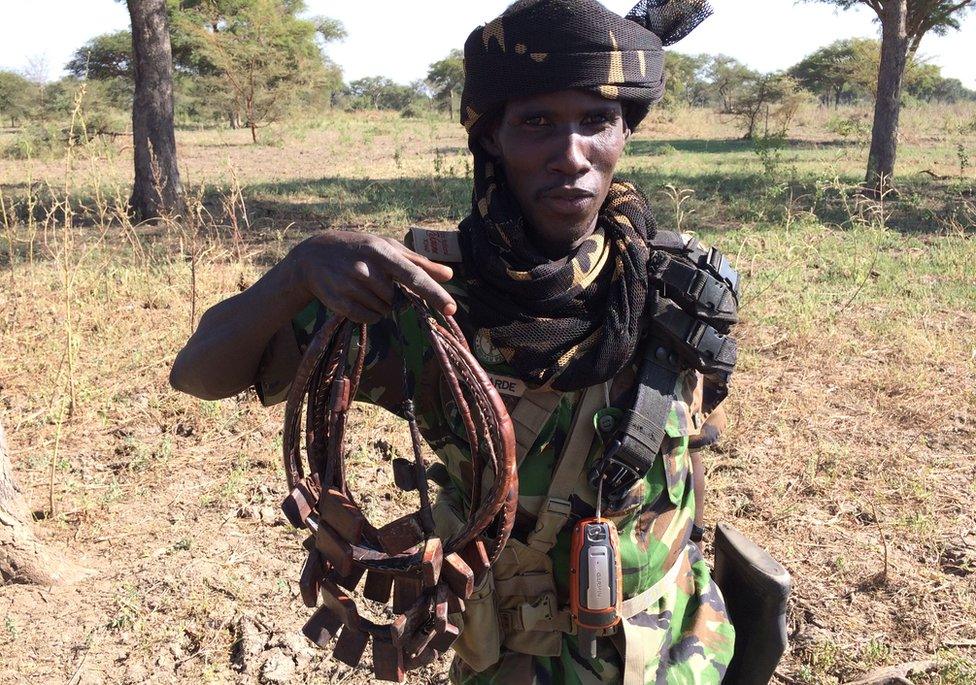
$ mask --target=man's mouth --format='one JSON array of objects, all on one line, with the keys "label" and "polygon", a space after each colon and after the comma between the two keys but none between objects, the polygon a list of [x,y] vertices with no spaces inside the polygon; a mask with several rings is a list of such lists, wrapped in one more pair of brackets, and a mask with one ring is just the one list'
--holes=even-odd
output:
[{"label": "man's mouth", "polygon": [[542,192],[542,201],[548,205],[556,212],[562,214],[577,214],[586,210],[590,205],[596,196],[594,192],[581,188],[555,188]]}]

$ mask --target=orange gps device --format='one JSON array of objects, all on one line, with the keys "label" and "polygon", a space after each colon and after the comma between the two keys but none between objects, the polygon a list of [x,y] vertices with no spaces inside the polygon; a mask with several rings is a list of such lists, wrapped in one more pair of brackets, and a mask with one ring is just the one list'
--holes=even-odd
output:
[{"label": "orange gps device", "polygon": [[579,629],[578,636],[581,650],[588,650],[591,657],[596,658],[596,635],[615,626],[621,621],[620,613],[622,602],[622,572],[617,529],[613,522],[600,518],[588,518],[577,523],[573,530],[570,563],[570,610]]}]

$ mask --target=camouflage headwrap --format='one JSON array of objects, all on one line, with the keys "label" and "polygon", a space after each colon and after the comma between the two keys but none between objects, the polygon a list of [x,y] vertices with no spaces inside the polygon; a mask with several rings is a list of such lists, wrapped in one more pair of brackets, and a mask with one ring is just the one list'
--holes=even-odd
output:
[{"label": "camouflage headwrap", "polygon": [[462,101],[462,121],[469,133],[469,145],[474,155],[474,185],[472,213],[461,223],[461,244],[468,276],[472,324],[489,332],[492,342],[526,382],[568,392],[611,379],[628,362],[639,340],[644,313],[654,304],[655,290],[648,287],[649,240],[657,230],[646,199],[633,185],[615,180],[600,213],[595,233],[563,260],[551,261],[531,244],[519,204],[506,184],[504,169],[493,161],[479,142],[485,126],[510,98],[576,88],[596,91],[605,98],[627,101],[626,120],[632,130],[664,93],[663,46],[688,34],[711,11],[703,0],[642,0],[625,19],[611,12],[595,0],[521,0],[491,23],[473,32],[465,46],[466,81]]},{"label": "camouflage headwrap", "polygon": [[628,101],[628,123],[632,131],[664,93],[664,46],[678,41],[695,28],[711,11],[705,0],[641,0],[625,18],[610,11],[596,0],[521,0],[496,19],[474,31],[466,41],[464,49],[465,81],[461,104],[461,122],[470,133],[476,133],[477,124],[486,120],[510,99],[575,88],[596,91],[606,98]]}]

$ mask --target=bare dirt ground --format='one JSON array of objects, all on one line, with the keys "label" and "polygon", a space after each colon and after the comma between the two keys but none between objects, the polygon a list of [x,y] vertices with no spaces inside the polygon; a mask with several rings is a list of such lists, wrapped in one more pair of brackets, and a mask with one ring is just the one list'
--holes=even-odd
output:
[{"label": "bare dirt ground", "polygon": [[[0,587],[0,683],[285,682],[370,683],[369,662],[352,671],[309,647],[299,631],[309,614],[297,594],[302,536],[288,527],[277,508],[285,492],[280,460],[282,407],[263,409],[251,393],[216,403],[178,395],[167,386],[168,367],[190,330],[191,315],[252,282],[299,237],[317,226],[345,226],[399,235],[410,221],[447,225],[465,210],[464,138],[446,122],[405,122],[379,116],[318,129],[283,130],[274,145],[249,146],[236,131],[181,134],[186,173],[195,182],[242,186],[251,224],[238,212],[242,237],[234,241],[226,216],[195,236],[167,227],[127,227],[111,221],[67,230],[55,220],[34,225],[18,213],[13,253],[0,260],[0,418],[7,431],[15,471],[39,516],[34,528],[53,547],[98,573],[91,580],[69,588]],[[843,221],[825,217],[814,199],[792,202],[822,179],[859,175],[864,147],[808,146],[807,142],[836,140],[812,114],[802,137],[783,150],[778,169],[800,168],[796,195],[766,195],[778,187],[753,151],[740,145],[727,125],[697,114],[681,123],[662,119],[635,140],[624,168],[647,179],[663,225],[681,221],[733,255],[746,280],[741,362],[729,404],[730,427],[720,446],[705,457],[709,473],[708,522],[730,521],[764,545],[794,574],[795,592],[789,618],[792,647],[780,670],[783,683],[846,683],[879,666],[927,659],[935,663],[914,682],[976,684],[976,254],[971,225],[960,230],[928,208],[972,196],[972,176],[898,201],[916,210],[914,232],[891,227],[874,208],[857,207]],[[349,442],[357,487],[377,520],[391,520],[406,504],[393,492],[389,459],[408,445],[404,428],[372,407],[357,407]],[[925,168],[952,172],[956,142],[931,115],[932,130],[912,133],[919,147],[906,146],[905,176]],[[125,149],[72,172],[74,192],[91,197],[95,179],[108,187],[124,182],[129,163]],[[23,203],[29,163],[2,160],[0,187],[8,202]],[[64,164],[42,160],[29,166],[30,177],[63,188]],[[663,185],[669,175],[696,192],[683,216]],[[725,190],[714,185],[713,170],[722,165],[755,181]],[[445,682],[446,661],[410,677],[412,682]],[[958,140],[976,155],[976,142],[969,133]]]}]

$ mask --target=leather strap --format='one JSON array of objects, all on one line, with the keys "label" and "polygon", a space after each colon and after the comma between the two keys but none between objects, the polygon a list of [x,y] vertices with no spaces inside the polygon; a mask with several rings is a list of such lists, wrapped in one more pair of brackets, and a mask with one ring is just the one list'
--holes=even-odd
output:
[{"label": "leather strap", "polygon": [[[367,328],[335,315],[314,335],[300,363],[286,404],[283,444],[285,472],[292,491],[282,506],[291,523],[312,533],[305,544],[309,554],[299,584],[305,605],[318,608],[302,632],[321,648],[335,641],[334,659],[356,667],[368,642],[372,639],[375,678],[403,683],[406,671],[426,665],[453,645],[461,630],[449,620],[450,606],[460,606],[471,597],[476,582],[486,575],[508,541],[516,513],[518,492],[514,430],[502,398],[470,351],[462,332],[454,320],[431,311],[418,296],[400,287],[401,302],[412,309],[454,399],[472,447],[473,482],[469,496],[471,506],[460,528],[444,541],[436,535],[419,426],[411,397],[413,385],[406,365],[403,369],[404,396],[399,412],[409,426],[414,460],[394,459],[394,482],[403,490],[419,492],[420,509],[378,528],[372,525],[357,503],[346,477],[344,438],[349,409],[364,370],[368,341]],[[391,601],[395,621],[381,626],[361,615],[352,593],[366,574],[362,596],[384,605]],[[393,314],[402,351],[407,346],[399,322],[400,303]],[[492,481],[481,489],[480,473],[492,473]],[[303,450],[308,461],[308,476],[302,462]]]},{"label": "leather strap", "polygon": [[576,409],[570,430],[565,442],[548,491],[537,514],[536,529],[528,536],[527,545],[545,555],[555,546],[557,536],[570,518],[571,506],[569,499],[576,487],[585,464],[593,441],[596,436],[592,418],[596,412],[605,405],[604,385],[596,385],[585,389]]}]

